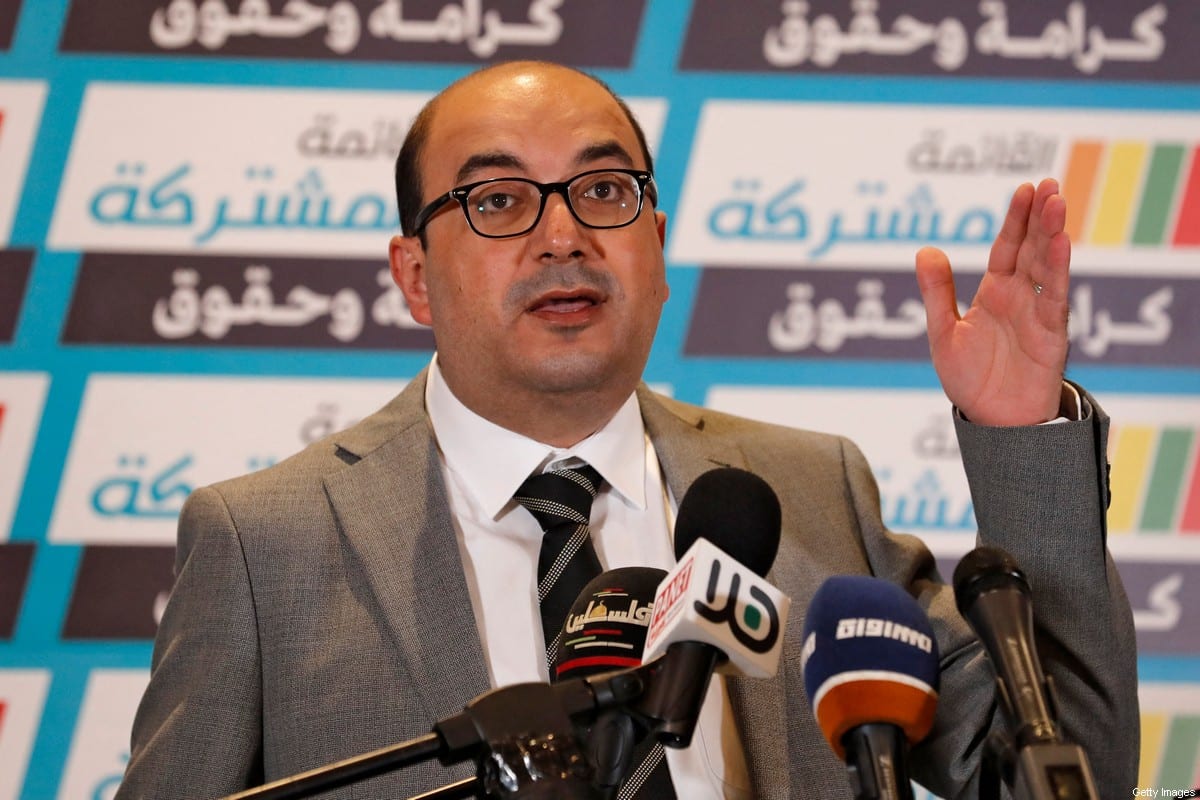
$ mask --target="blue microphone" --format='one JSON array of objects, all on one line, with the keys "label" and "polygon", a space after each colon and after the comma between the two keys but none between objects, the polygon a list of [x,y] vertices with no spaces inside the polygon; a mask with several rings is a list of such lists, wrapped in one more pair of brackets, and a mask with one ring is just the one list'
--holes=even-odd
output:
[{"label": "blue microphone", "polygon": [[846,763],[855,800],[912,799],[906,764],[908,747],[923,739],[932,729],[938,694],[939,656],[931,624],[915,600],[899,587],[880,579],[862,576],[834,576],[824,582],[814,596],[805,619],[802,664],[806,692],[822,732],[836,755]]}]

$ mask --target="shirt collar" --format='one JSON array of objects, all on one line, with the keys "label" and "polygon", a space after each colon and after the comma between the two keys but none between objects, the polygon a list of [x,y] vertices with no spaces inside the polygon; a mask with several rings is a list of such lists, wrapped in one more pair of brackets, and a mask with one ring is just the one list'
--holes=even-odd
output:
[{"label": "shirt collar", "polygon": [[452,393],[441,375],[435,354],[429,369],[425,395],[425,404],[439,449],[448,469],[460,476],[462,485],[472,494],[485,512],[495,519],[500,516],[525,478],[572,458],[581,459],[596,468],[624,503],[640,510],[645,510],[646,433],[636,397],[633,393],[603,427],[573,447],[556,448],[498,426],[470,410]]}]

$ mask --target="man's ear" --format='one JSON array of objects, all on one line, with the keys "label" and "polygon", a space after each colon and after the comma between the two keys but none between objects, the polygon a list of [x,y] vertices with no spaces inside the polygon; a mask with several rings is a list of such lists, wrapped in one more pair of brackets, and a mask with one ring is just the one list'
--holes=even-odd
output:
[{"label": "man's ear", "polygon": [[418,236],[407,237],[398,235],[391,238],[389,246],[389,261],[392,278],[404,295],[411,314],[415,321],[424,325],[431,325],[432,321],[426,277],[425,250]]}]

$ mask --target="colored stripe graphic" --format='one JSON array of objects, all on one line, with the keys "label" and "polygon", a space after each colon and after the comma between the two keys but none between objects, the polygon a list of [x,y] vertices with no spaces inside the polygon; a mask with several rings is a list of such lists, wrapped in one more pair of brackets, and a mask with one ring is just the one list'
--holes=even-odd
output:
[{"label": "colored stripe graphic", "polygon": [[1061,190],[1067,201],[1066,231],[1072,240],[1099,247],[1132,246],[1200,246],[1200,147],[1176,142],[1159,143],[1125,140],[1108,143],[1097,140],[1077,140],[1070,147]]},{"label": "colored stripe graphic", "polygon": [[1161,712],[1141,712],[1141,729],[1138,786],[1144,787],[1155,785],[1156,777],[1160,764],[1159,756],[1163,751],[1169,720],[1166,714]]},{"label": "colored stripe graphic", "polygon": [[1112,470],[1110,476],[1111,500],[1107,516],[1110,533],[1121,534],[1136,531],[1146,534],[1200,534],[1200,437],[1194,427],[1168,426],[1161,429],[1148,425],[1113,426],[1110,430]]},{"label": "colored stripe graphic", "polygon": [[1200,245],[1200,145],[1191,151],[1191,166],[1180,203],[1180,208],[1173,239],[1173,245]]},{"label": "colored stripe graphic", "polygon": [[1140,209],[1131,242],[1136,245],[1161,245],[1164,239],[1185,153],[1185,146],[1176,144],[1163,144],[1155,147],[1152,154],[1147,177],[1140,201]]},{"label": "colored stripe graphic", "polygon": [[1072,147],[1069,157],[1062,189],[1062,193],[1067,202],[1066,232],[1073,241],[1083,241],[1082,232],[1090,205],[1099,165],[1104,149],[1103,143],[1096,141],[1076,141]]},{"label": "colored stripe graphic", "polygon": [[1174,714],[1162,711],[1145,711],[1140,714],[1141,732],[1138,783],[1140,787],[1167,787],[1181,790],[1200,786],[1200,717],[1193,714]]},{"label": "colored stripe graphic", "polygon": [[1108,512],[1109,529],[1113,532],[1130,532],[1133,528],[1142,495],[1142,476],[1147,474],[1154,441],[1154,429],[1148,426],[1130,425],[1116,430],[1110,477],[1111,500]]},{"label": "colored stripe graphic", "polygon": [[1187,488],[1179,524],[1179,530],[1184,533],[1200,534],[1200,453],[1196,453],[1193,458],[1190,479],[1187,483]]},{"label": "colored stripe graphic", "polygon": [[1195,787],[1195,783],[1198,759],[1200,759],[1200,716],[1177,716],[1171,724],[1163,752],[1157,783],[1152,785],[1183,789]]},{"label": "colored stripe graphic", "polygon": [[1161,432],[1145,498],[1142,516],[1139,527],[1144,532],[1166,533],[1173,529],[1174,517],[1193,447],[1194,431],[1186,428],[1167,427]]},{"label": "colored stripe graphic", "polygon": [[1120,245],[1125,241],[1143,168],[1146,161],[1147,147],[1143,142],[1122,141],[1114,144],[1110,151],[1106,173],[1100,194],[1096,216],[1092,224],[1090,244],[1108,246]]}]

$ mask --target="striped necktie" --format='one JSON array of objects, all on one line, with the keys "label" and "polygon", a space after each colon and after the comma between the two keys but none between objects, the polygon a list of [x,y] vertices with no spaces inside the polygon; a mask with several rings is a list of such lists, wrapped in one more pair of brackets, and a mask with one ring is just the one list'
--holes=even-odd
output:
[{"label": "striped necktie", "polygon": [[562,468],[531,476],[517,490],[514,499],[533,515],[544,531],[537,572],[539,601],[544,637],[547,668],[553,668],[563,624],[574,601],[587,584],[602,571],[591,540],[589,522],[591,507],[602,481],[598,472],[587,464],[572,468]]},{"label": "striped necktie", "polygon": [[[528,478],[517,490],[514,499],[534,516],[544,531],[538,565],[538,595],[544,636],[547,668],[553,673],[564,621],[576,599],[590,581],[602,572],[590,535],[590,510],[603,480],[598,471],[587,464],[548,471]],[[634,761],[637,765],[619,791],[617,800],[670,800],[676,796],[670,778],[662,745],[648,737],[635,751]]]}]

